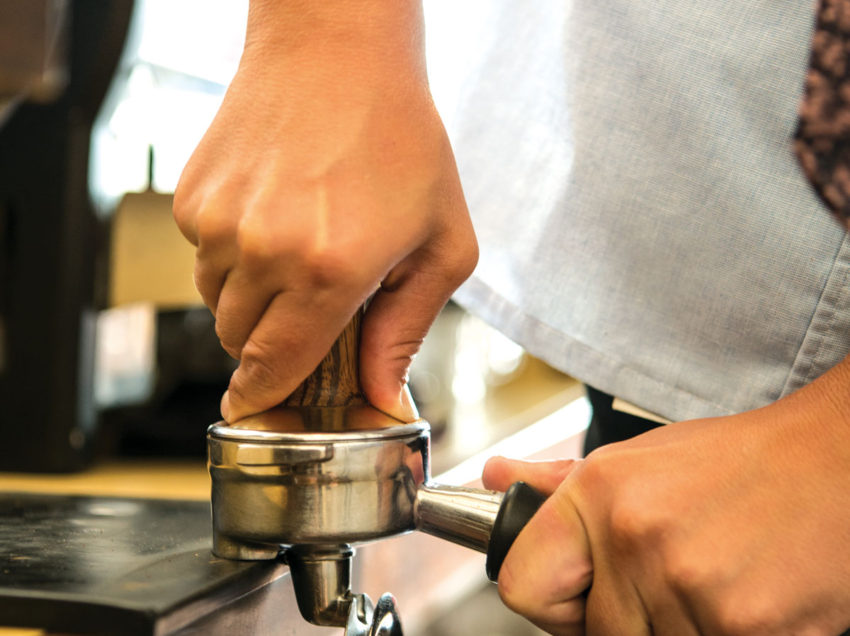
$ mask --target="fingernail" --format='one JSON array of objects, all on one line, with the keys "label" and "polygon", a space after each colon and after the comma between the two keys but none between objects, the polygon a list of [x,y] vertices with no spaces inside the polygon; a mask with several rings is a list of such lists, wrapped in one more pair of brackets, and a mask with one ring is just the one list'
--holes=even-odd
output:
[{"label": "fingernail", "polygon": [[225,391],[223,395],[221,400],[220,407],[221,414],[225,422],[229,422],[230,408],[230,404],[229,391]]},{"label": "fingernail", "polygon": [[419,419],[419,413],[417,408],[410,393],[409,386],[405,384],[400,394],[400,409],[403,421],[412,422]]}]

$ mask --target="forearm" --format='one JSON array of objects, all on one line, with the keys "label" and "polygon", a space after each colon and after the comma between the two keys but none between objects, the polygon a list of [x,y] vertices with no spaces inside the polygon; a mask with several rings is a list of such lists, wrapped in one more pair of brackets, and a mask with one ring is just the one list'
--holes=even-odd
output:
[{"label": "forearm", "polygon": [[265,65],[271,60],[285,60],[290,64],[308,69],[314,81],[327,85],[343,82],[347,86],[369,87],[391,78],[395,89],[427,86],[424,46],[424,24],[420,0],[343,0],[330,3],[310,0],[251,0],[250,5],[243,63]]},{"label": "forearm", "polygon": [[[381,176],[362,172],[372,160],[361,155],[367,150],[372,159],[414,172],[424,170],[423,166],[445,161],[446,146],[434,143],[445,136],[428,87],[424,48],[424,26],[420,0],[343,0],[331,3],[308,0],[251,0],[244,53],[225,102],[236,113],[250,112],[263,122],[261,143],[284,146],[288,155],[301,157],[300,172],[322,181],[339,169],[342,156],[360,166],[363,179],[377,184]],[[247,134],[237,127],[238,134]]]}]

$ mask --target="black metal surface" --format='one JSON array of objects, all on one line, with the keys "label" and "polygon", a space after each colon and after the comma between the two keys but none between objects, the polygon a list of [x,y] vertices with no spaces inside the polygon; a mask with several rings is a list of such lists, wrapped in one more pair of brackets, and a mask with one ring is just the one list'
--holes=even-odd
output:
[{"label": "black metal surface", "polygon": [[65,633],[141,635],[168,633],[202,619],[207,614],[283,576],[287,569],[277,562],[240,562],[218,559],[211,554],[209,503],[204,502],[62,496],[7,493],[0,495],[0,625],[38,628]]}]

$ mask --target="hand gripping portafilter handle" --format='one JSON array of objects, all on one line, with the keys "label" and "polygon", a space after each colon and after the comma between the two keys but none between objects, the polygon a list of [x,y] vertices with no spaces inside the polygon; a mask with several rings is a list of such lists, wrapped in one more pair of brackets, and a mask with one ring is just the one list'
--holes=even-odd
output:
[{"label": "hand gripping portafilter handle", "polygon": [[491,581],[496,582],[502,565],[517,536],[538,510],[546,499],[545,495],[525,483],[520,481],[513,484],[508,488],[500,505],[489,539],[485,569],[487,576]]}]

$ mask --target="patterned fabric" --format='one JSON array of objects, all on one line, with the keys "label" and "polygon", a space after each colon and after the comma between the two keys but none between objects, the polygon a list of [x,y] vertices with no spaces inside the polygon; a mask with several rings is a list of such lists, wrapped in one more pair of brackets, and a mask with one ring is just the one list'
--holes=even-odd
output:
[{"label": "patterned fabric", "polygon": [[809,68],[796,136],[795,147],[803,168],[820,196],[839,218],[850,225],[850,0],[820,0]]}]

